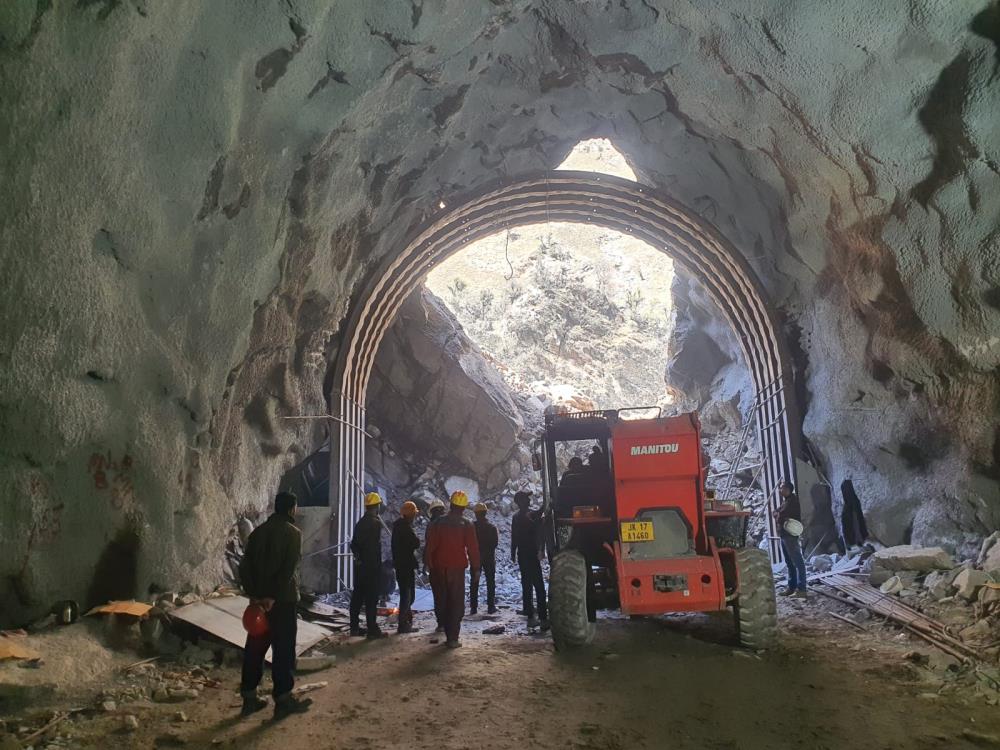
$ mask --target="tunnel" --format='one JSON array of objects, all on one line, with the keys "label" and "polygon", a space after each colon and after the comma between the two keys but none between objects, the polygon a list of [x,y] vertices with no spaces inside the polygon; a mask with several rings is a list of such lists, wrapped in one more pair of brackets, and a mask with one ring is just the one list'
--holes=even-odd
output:
[{"label": "tunnel", "polygon": [[[14,0],[0,4],[0,472],[0,747],[94,747],[303,745],[413,747],[839,747],[863,740],[880,748],[1000,746],[1000,333],[1000,7],[995,0],[832,5],[781,0],[329,0]],[[557,242],[519,257],[557,259],[545,284],[525,274],[519,304],[472,305],[430,281],[442,267],[551,224],[590,228],[635,239],[677,264],[655,332],[636,323],[624,300],[589,284],[600,242],[584,253]],[[463,573],[462,641],[437,631],[430,572],[423,571],[435,502],[455,505],[455,528],[478,508],[498,532],[495,601],[471,614],[472,573]],[[621,419],[637,390],[597,409],[582,390],[554,397],[555,365],[592,374],[632,360],[663,404],[658,418]],[[615,347],[590,346],[573,361],[544,341],[559,325],[539,312],[562,276],[578,282],[582,312],[597,299]],[[570,460],[605,457],[628,510],[577,501],[563,518],[547,511]],[[416,506],[416,634],[405,629],[390,538],[408,500]],[[551,371],[526,375],[491,352],[474,316],[507,316],[528,334],[514,342]],[[245,688],[240,665],[267,652],[245,638],[263,622],[280,634],[278,677]],[[601,141],[618,152],[629,177],[565,162],[580,144]],[[253,576],[265,534],[285,533],[281,591]],[[513,542],[515,521],[547,525],[527,563]],[[379,579],[372,640],[360,638],[357,592],[367,608]],[[311,696],[305,717],[259,721],[268,686],[279,718]],[[750,536],[719,531],[746,510],[732,498],[753,499]],[[366,566],[354,547],[359,527],[382,545]],[[641,262],[601,271],[640,287]],[[651,477],[650,463],[673,494],[631,491]],[[555,445],[554,435],[584,436],[580,456]],[[526,605],[540,590],[558,603],[546,615]],[[299,659],[298,692],[288,698],[288,664]],[[476,301],[507,291],[478,278]],[[288,656],[291,631],[317,638]]]}]

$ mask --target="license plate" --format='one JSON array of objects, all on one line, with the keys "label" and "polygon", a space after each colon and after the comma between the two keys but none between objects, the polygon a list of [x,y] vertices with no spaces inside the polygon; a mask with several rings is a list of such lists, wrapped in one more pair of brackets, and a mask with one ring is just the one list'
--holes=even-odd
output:
[{"label": "license plate", "polygon": [[640,521],[636,522],[623,522],[620,524],[621,528],[621,541],[629,543],[653,541],[654,537],[653,523],[650,521]]}]

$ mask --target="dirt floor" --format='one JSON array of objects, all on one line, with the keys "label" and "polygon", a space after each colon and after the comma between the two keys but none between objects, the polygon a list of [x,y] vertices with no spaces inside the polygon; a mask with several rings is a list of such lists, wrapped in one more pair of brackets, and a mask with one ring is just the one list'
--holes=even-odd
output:
[{"label": "dirt floor", "polygon": [[[336,666],[298,678],[300,685],[325,680],[329,685],[310,694],[315,703],[309,713],[274,723],[268,711],[240,720],[236,665],[216,666],[199,678],[204,686],[198,699],[164,705],[143,699],[99,708],[101,697],[25,746],[59,748],[235,747],[242,748],[408,748],[434,750],[466,748],[692,748],[743,750],[771,748],[841,749],[856,747],[882,749],[1000,747],[1000,715],[992,695],[947,679],[957,668],[892,627],[871,622],[856,628],[828,615],[841,606],[813,596],[808,602],[782,601],[783,647],[760,656],[736,648],[729,617],[694,616],[630,621],[616,616],[600,620],[596,645],[577,654],[556,654],[548,637],[527,632],[522,619],[507,608],[498,619],[476,618],[465,621],[462,650],[449,651],[431,631],[429,615],[417,618],[424,632],[375,642],[343,638],[327,650],[336,656]],[[30,727],[44,725],[54,709],[81,708],[54,698],[43,707],[40,701],[5,719],[6,730],[24,739]],[[503,635],[484,635],[478,631],[502,621],[507,629]],[[135,716],[138,728],[126,728],[126,716]]]}]

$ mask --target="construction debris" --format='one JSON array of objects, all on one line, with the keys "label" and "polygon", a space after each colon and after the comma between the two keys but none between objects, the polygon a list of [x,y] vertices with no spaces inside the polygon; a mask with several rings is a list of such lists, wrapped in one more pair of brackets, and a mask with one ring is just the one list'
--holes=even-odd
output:
[{"label": "construction debris", "polygon": [[[227,642],[240,647],[245,645],[247,636],[242,624],[242,615],[250,601],[244,596],[228,596],[207,599],[177,608],[170,613],[171,617],[188,623]],[[331,634],[331,630],[313,623],[303,621],[298,624],[296,642],[296,656],[301,654],[325,639]],[[269,663],[272,657],[270,648],[265,658]]]},{"label": "construction debris", "polygon": [[105,605],[95,607],[85,614],[89,616],[97,614],[123,614],[141,618],[146,617],[153,608],[150,604],[140,602],[134,601],[112,601]]},{"label": "construction debris", "polygon": [[36,660],[41,658],[41,654],[28,646],[23,642],[22,637],[16,636],[9,636],[5,634],[0,637],[0,661],[11,659],[22,660]]},{"label": "construction debris", "polygon": [[325,688],[329,685],[328,681],[320,681],[315,683],[309,683],[293,688],[293,694],[298,695],[304,694]]},{"label": "construction debris", "polygon": [[963,662],[980,659],[980,655],[977,650],[950,635],[943,624],[890,596],[874,589],[871,585],[840,574],[829,574],[822,577],[819,582],[832,591],[825,591],[821,588],[816,589],[819,593],[852,605],[865,607],[872,612],[898,623],[907,630]]}]

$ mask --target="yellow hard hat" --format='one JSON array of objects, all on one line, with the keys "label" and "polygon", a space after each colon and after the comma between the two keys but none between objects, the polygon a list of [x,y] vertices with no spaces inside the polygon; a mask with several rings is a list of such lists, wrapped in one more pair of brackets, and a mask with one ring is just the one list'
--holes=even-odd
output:
[{"label": "yellow hard hat", "polygon": [[374,492],[370,492],[365,495],[364,501],[364,505],[366,508],[382,504],[382,500],[378,493]]},{"label": "yellow hard hat", "polygon": [[414,518],[418,511],[417,505],[411,501],[407,501],[403,503],[400,513],[402,517],[410,518]]},{"label": "yellow hard hat", "polygon": [[484,503],[480,502],[475,505],[473,509],[476,514],[485,513],[488,511],[487,507]]},{"label": "yellow hard hat", "polygon": [[462,491],[456,491],[451,494],[450,499],[451,504],[455,506],[464,508],[468,506],[469,501],[466,493]]}]

